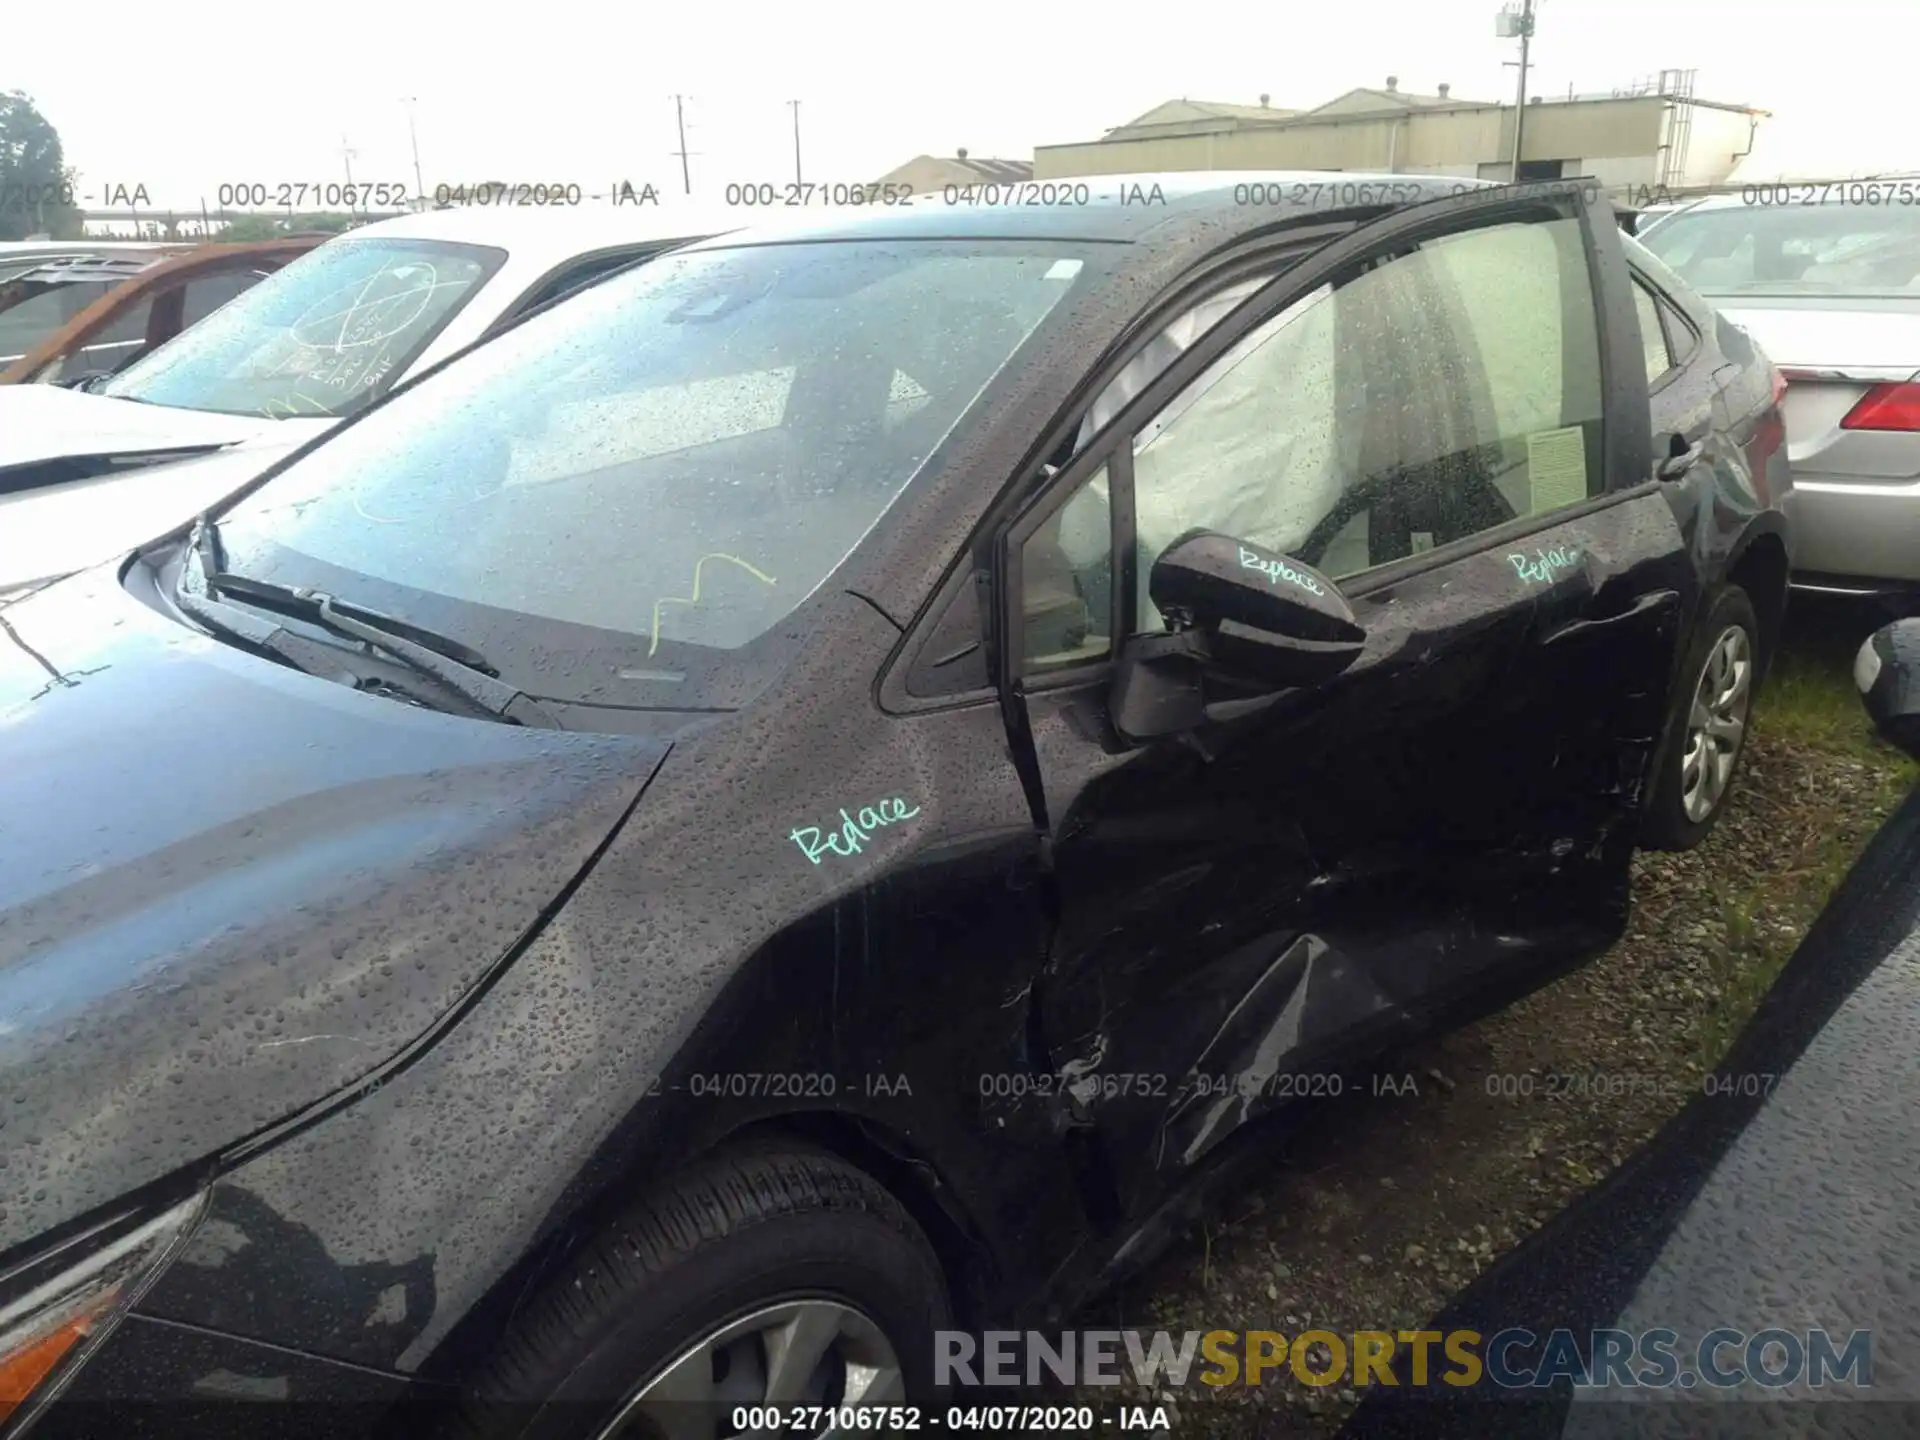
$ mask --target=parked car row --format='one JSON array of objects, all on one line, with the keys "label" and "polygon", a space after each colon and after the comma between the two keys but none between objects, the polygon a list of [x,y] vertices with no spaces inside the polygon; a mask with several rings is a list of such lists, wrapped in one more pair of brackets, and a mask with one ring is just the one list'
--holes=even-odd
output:
[{"label": "parked car row", "polygon": [[104,381],[0,390],[0,536],[21,593],[0,611],[0,1119],[0,1401],[37,1434],[96,1434],[117,1405],[173,1399],[208,1434],[207,1403],[271,1393],[490,1435],[734,1434],[739,1407],[895,1405],[929,1395],[936,1330],[1067,1308],[1153,1252],[1180,1206],[1283,1120],[1300,1077],[1351,1073],[1390,1047],[1509,1002],[1605,949],[1625,927],[1633,849],[1697,845],[1723,810],[1788,595],[1793,494],[1779,374],[1761,348],[1582,187],[1390,178],[1404,204],[1337,210],[1303,184],[1291,209],[1233,204],[1240,174],[1121,178],[1084,208],[985,212],[914,205],[739,229],[738,212],[637,232],[442,214],[375,225],[319,247]]},{"label": "parked car row", "polygon": [[26,244],[0,246],[0,262],[7,265],[0,309],[0,385],[30,381],[72,385],[112,373],[179,334],[286,263],[318,245],[325,236],[309,235],[255,243],[200,246],[109,242],[61,246]]},{"label": "parked car row", "polygon": [[[174,339],[73,387],[23,383],[0,388],[0,596],[126,552],[224,497],[275,461],[410,379],[576,286],[680,242],[731,228],[725,212],[614,209],[557,213],[447,210],[374,223],[313,249],[307,241],[269,242],[311,251]],[[11,379],[48,379],[62,345],[57,336],[16,367]]]},{"label": "parked car row", "polygon": [[0,375],[5,373],[32,348],[76,318],[87,306],[172,254],[184,252],[190,246],[117,242],[9,242],[0,242]]}]

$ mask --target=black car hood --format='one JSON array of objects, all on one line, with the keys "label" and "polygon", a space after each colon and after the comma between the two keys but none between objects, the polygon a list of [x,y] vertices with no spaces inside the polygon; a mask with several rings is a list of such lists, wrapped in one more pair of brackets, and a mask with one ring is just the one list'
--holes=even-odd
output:
[{"label": "black car hood", "polygon": [[230,649],[155,613],[96,570],[0,611],[0,1252],[141,1184],[208,1157],[338,1090],[404,1049],[494,973],[618,824],[667,750],[666,741],[554,732],[467,719],[361,693]]}]

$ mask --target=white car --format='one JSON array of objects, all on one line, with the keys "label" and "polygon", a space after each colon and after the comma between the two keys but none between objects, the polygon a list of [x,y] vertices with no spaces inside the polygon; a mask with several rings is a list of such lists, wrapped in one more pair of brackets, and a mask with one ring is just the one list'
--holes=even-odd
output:
[{"label": "white car", "polygon": [[126,552],[176,526],[393,388],[570,289],[673,246],[738,228],[751,212],[690,204],[527,209],[474,207],[428,212],[371,224],[325,243],[110,377],[74,389],[41,382],[0,386],[0,603],[74,571]]}]

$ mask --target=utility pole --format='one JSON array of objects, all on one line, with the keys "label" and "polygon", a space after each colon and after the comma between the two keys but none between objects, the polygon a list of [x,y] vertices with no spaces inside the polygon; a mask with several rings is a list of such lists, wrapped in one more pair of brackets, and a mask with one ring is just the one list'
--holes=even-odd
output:
[{"label": "utility pole", "polygon": [[794,156],[796,186],[802,182],[801,150],[799,116],[800,99],[787,101],[793,113]]},{"label": "utility pole", "polygon": [[415,119],[415,107],[417,103],[417,97],[404,97],[401,102],[407,109],[413,164],[416,175],[416,198],[417,208],[422,210],[426,209],[422,171],[419,157]]},{"label": "utility pole", "polygon": [[1519,182],[1526,107],[1530,41],[1534,28],[1534,0],[1523,0],[1518,16],[1510,10],[1502,14],[1495,33],[1507,36],[1517,35],[1521,43],[1520,57],[1518,63],[1518,85],[1510,171],[1510,182]]},{"label": "utility pole", "polygon": [[680,157],[683,173],[683,186],[686,194],[691,195],[690,172],[688,166],[688,153],[686,145],[683,104],[683,96],[675,93],[676,121],[680,148],[674,153]]}]

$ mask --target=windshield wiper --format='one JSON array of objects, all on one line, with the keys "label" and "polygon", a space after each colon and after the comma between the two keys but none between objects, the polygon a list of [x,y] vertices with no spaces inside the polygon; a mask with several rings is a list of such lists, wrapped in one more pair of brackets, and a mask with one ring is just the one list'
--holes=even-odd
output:
[{"label": "windshield wiper", "polygon": [[[234,622],[203,614],[193,606],[239,615],[246,613],[217,601],[222,593],[256,601],[268,608],[284,608],[321,627],[387,653],[412,670],[438,682],[490,716],[524,724],[561,728],[548,711],[499,676],[483,655],[460,642],[381,611],[340,601],[326,592],[256,579],[227,571],[216,525],[203,516],[195,525],[190,544],[199,562],[208,600],[178,590],[181,607],[237,633]],[[277,634],[296,647],[299,641],[279,626],[267,625],[267,637]],[[242,636],[277,653],[284,653],[285,645]]]},{"label": "windshield wiper", "polygon": [[297,637],[283,627],[260,619],[248,611],[200,596],[182,587],[175,589],[174,598],[179,607],[212,632],[279,659],[305,673],[334,678],[357,688],[362,679],[326,654],[326,647]]}]

